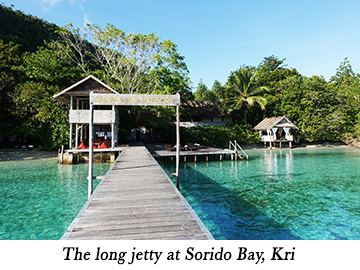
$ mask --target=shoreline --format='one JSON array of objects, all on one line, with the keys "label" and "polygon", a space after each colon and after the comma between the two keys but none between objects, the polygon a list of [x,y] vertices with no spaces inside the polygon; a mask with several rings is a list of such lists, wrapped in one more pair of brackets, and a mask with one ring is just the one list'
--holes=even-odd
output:
[{"label": "shoreline", "polygon": [[[4,148],[0,148],[0,162],[5,161],[17,161],[28,160],[51,159],[57,159],[58,153],[55,151],[47,151],[36,149],[26,149]],[[320,149],[327,148],[342,147],[358,149],[356,147],[342,143],[329,143],[315,144],[305,143],[300,145],[296,145],[290,150],[303,149]],[[270,147],[265,148],[260,144],[245,144],[241,147],[246,151],[270,150]],[[287,146],[283,147],[282,146],[281,150],[288,150],[289,148]],[[277,146],[276,148],[271,149],[273,150],[280,150]]]},{"label": "shoreline", "polygon": [[[292,145],[294,146],[290,149],[292,150],[301,149],[316,149],[333,148],[337,148],[341,147],[348,148],[352,148],[357,149],[356,147],[343,143],[339,142],[341,143],[303,143],[299,145]],[[286,145],[281,148],[281,149],[277,146],[270,149],[268,145],[265,149],[262,144],[244,144],[240,146],[245,150],[250,151],[261,150],[287,150],[290,148]]]},{"label": "shoreline", "polygon": [[0,162],[5,161],[16,161],[29,160],[50,159],[56,159],[57,157],[57,152],[55,151],[47,151],[35,149],[25,149],[5,148],[1,148],[0,151]]}]

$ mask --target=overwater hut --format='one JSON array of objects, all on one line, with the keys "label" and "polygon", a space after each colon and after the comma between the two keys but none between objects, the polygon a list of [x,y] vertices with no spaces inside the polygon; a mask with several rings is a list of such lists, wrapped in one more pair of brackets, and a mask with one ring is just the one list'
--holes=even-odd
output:
[{"label": "overwater hut", "polygon": [[271,149],[272,145],[276,143],[280,143],[279,144],[280,149],[283,142],[289,142],[289,148],[293,147],[292,146],[292,142],[294,141],[293,135],[291,135],[291,129],[298,129],[287,117],[283,116],[282,117],[278,117],[266,118],[259,123],[259,124],[254,127],[254,130],[258,130],[262,142],[264,142],[265,148],[268,141]]},{"label": "overwater hut", "polygon": [[[54,99],[65,104],[70,105],[69,114],[70,131],[69,142],[69,149],[73,149],[74,134],[75,136],[75,149],[79,146],[84,139],[84,142],[88,141],[89,132],[90,106],[90,92],[104,94],[108,93],[112,94],[116,94],[117,92],[107,85],[95,77],[91,75],[76,83],[59,93],[53,96]],[[96,137],[100,138],[104,141],[111,142],[109,147],[114,148],[116,145],[118,138],[118,133],[119,117],[115,106],[94,106],[94,132]]]}]

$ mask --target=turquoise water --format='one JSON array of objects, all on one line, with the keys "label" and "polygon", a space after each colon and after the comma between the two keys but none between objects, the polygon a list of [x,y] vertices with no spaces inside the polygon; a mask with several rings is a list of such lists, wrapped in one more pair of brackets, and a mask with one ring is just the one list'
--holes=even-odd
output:
[{"label": "turquoise water", "polygon": [[[60,239],[70,224],[87,200],[87,182],[88,164],[68,165],[61,165],[56,163],[56,159],[42,159],[44,160],[20,161],[6,161],[0,162],[0,239]],[[105,175],[110,168],[110,164],[106,163],[94,164],[94,175]],[[94,183],[94,187],[98,184],[99,180]]]},{"label": "turquoise water", "polygon": [[[248,151],[249,161],[215,161],[207,163],[191,163],[181,164],[181,192],[216,239],[271,239],[280,240],[303,239],[307,240],[338,239],[360,239],[360,150],[345,148],[332,148],[330,149],[300,149],[266,150]],[[162,166],[168,174],[175,171],[174,164],[163,162]]]}]

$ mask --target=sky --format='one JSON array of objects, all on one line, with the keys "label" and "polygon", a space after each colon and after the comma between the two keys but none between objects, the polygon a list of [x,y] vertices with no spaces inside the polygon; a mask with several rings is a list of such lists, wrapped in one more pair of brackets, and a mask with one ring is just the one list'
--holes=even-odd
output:
[{"label": "sky", "polygon": [[286,59],[284,63],[290,68],[296,68],[302,75],[310,77],[314,75],[323,76],[327,80],[336,73],[336,69],[347,57],[355,73],[360,73],[360,1],[356,0],[256,0],[166,0],[20,0],[0,0],[6,6],[14,5],[13,10],[19,10],[63,27],[71,22],[77,28],[81,28],[87,23],[96,24],[103,28],[108,22],[126,33],[156,34],[162,40],[170,40],[178,46],[178,51],[185,59],[194,90],[201,80],[210,90],[215,80],[225,85],[230,73],[244,65],[257,66],[267,57],[273,55],[281,59]]}]

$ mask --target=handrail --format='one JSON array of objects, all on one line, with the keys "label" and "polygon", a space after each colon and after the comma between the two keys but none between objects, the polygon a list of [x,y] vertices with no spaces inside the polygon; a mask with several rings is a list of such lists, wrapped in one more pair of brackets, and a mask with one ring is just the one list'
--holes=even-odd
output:
[{"label": "handrail", "polygon": [[230,147],[233,147],[236,155],[238,155],[241,159],[241,157],[238,152],[239,152],[239,150],[245,155],[247,160],[248,160],[248,156],[242,148],[236,141],[237,140],[234,140],[234,144],[232,141],[229,141],[229,150],[233,149]]},{"label": "handrail", "polygon": [[242,148],[236,141],[236,139],[234,142],[235,144],[242,152],[246,157],[248,161],[248,156]]}]

